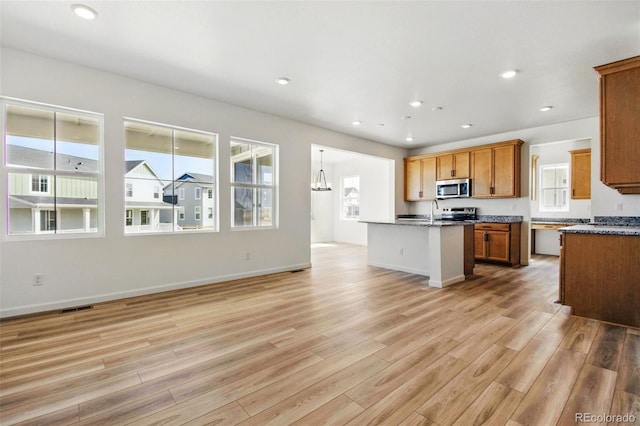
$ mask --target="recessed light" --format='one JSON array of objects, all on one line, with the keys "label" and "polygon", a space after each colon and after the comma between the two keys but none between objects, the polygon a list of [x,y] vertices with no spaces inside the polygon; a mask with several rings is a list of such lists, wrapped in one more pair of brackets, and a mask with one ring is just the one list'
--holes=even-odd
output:
[{"label": "recessed light", "polygon": [[276,80],[278,84],[282,85],[286,85],[290,83],[290,79],[286,77],[281,77]]},{"label": "recessed light", "polygon": [[468,128],[472,127],[472,124],[464,124],[460,126],[460,127],[464,129],[468,129]]},{"label": "recessed light", "polygon": [[353,120],[352,125],[357,126],[358,126],[362,124],[362,121],[358,120],[355,121],[354,122]]},{"label": "recessed light", "polygon": [[87,20],[92,20],[96,18],[97,16],[97,12],[93,9],[85,5],[81,4],[73,4],[71,7],[75,14],[80,17]]},{"label": "recessed light", "polygon": [[414,138],[410,136],[405,139],[407,142],[413,142],[414,140]]},{"label": "recessed light", "polygon": [[407,116],[402,117],[402,120],[408,120],[412,118],[412,117],[407,115]]},{"label": "recessed light", "polygon": [[421,100],[415,100],[411,102],[410,101],[409,105],[415,108],[416,108],[420,107],[423,103],[423,101]]},{"label": "recessed light", "polygon": [[501,77],[505,79],[509,79],[515,77],[518,72],[517,70],[506,70],[500,74]]},{"label": "recessed light", "polygon": [[431,108],[431,111],[439,111],[443,109],[443,108],[439,106],[435,106]]},{"label": "recessed light", "polygon": [[554,107],[552,106],[545,106],[540,108],[540,111],[544,112],[549,111]]}]

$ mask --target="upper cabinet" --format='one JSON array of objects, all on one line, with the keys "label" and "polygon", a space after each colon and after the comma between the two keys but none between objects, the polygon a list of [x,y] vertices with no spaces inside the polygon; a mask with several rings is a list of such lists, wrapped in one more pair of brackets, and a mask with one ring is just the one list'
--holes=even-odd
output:
[{"label": "upper cabinet", "polygon": [[435,182],[436,180],[436,157],[427,157],[425,158],[405,158],[405,201],[411,201],[430,200],[435,198],[436,192]]},{"label": "upper cabinet", "polygon": [[601,172],[600,178],[603,183],[616,189],[622,194],[640,194],[640,118],[640,63],[640,56],[630,58],[594,68],[599,75],[600,105]]},{"label": "upper cabinet", "polygon": [[583,149],[570,151],[571,157],[571,199],[591,199],[591,148]]},{"label": "upper cabinet", "polygon": [[503,198],[520,197],[521,153],[522,140],[509,141],[475,147],[464,150],[410,157],[405,158],[405,201],[412,201],[430,200],[435,198],[436,190],[435,185],[438,180],[471,178],[472,197],[481,198]]},{"label": "upper cabinet", "polygon": [[470,153],[468,152],[460,152],[441,155],[436,156],[437,172],[436,176],[437,180],[470,178]]},{"label": "upper cabinet", "polygon": [[472,196],[476,198],[515,198],[520,197],[520,178],[521,170],[520,153],[523,142],[519,139],[485,146],[471,151],[471,162]]}]

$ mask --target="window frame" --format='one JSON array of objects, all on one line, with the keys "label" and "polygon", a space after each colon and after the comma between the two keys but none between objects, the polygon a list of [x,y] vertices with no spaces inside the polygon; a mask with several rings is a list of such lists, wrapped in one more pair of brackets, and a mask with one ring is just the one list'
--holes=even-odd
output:
[{"label": "window frame", "polygon": [[[278,207],[279,199],[279,145],[274,143],[259,141],[232,136],[229,141],[230,153],[229,157],[230,171],[230,215],[230,229],[233,231],[247,231],[279,229],[279,211]],[[258,148],[267,148],[272,150],[272,184],[257,183],[259,174],[258,171],[258,163],[254,160],[259,157],[253,157],[251,162],[252,176],[252,183],[239,182],[235,182],[234,177],[234,157],[231,153],[231,147],[233,143],[245,144]],[[241,188],[252,189],[252,195],[253,204],[252,213],[252,224],[249,226],[235,225],[235,219],[234,202],[235,200],[234,191]],[[258,225],[258,217],[260,213],[260,209],[256,207],[255,201],[258,197],[261,190],[271,190],[271,225]],[[243,154],[251,158],[250,154]]]},{"label": "window frame", "polygon": [[[570,187],[570,168],[569,163],[559,163],[557,164],[548,164],[540,165],[539,167],[538,208],[540,212],[550,213],[555,212],[568,212],[570,209],[570,195],[569,191]],[[550,169],[554,168],[556,172],[560,168],[566,170],[566,186],[554,186],[544,187],[544,173],[545,169]],[[564,189],[566,202],[563,207],[559,207],[554,206],[550,208],[543,205],[545,200],[544,193],[545,190],[553,190],[555,194]]]},{"label": "window frame", "polygon": [[[214,193],[218,193],[219,183],[219,134],[211,131],[194,129],[124,116],[123,119],[123,129],[125,133],[125,147],[124,152],[126,157],[127,146],[126,127],[128,123],[137,123],[146,126],[156,127],[171,131],[173,148],[171,154],[173,163],[177,154],[175,143],[175,132],[183,132],[204,135],[211,137],[213,146],[212,159],[213,173],[212,177],[213,181]],[[212,228],[205,228],[197,227],[193,229],[183,230],[176,229],[178,222],[187,220],[185,210],[185,206],[174,205],[172,216],[173,229],[169,231],[159,231],[155,230],[140,232],[127,232],[126,227],[123,227],[125,236],[129,236],[136,237],[141,236],[164,235],[177,235],[197,233],[203,233],[220,232],[220,226],[219,221],[215,220]],[[176,184],[180,183],[174,169],[171,181],[162,188],[163,196],[159,199],[164,200],[164,188],[169,184],[173,184],[175,189],[173,193],[175,200],[189,202],[193,200],[187,200],[185,188],[182,186],[175,188]],[[213,206],[217,212],[219,209],[219,197],[214,195]],[[122,178],[126,180],[126,173]]]},{"label": "window frame", "polygon": [[347,198],[344,193],[345,187],[345,180],[350,179],[358,178],[358,191],[360,191],[360,175],[350,175],[348,176],[342,176],[340,180],[341,181],[340,188],[340,219],[346,221],[358,221],[360,217],[359,208],[360,210],[360,192],[358,192],[358,216],[354,217],[348,217],[345,212],[346,202],[345,204]]},{"label": "window frame", "polygon": [[[54,240],[96,238],[104,238],[106,234],[105,207],[105,175],[104,134],[105,122],[103,113],[58,105],[10,97],[0,96],[0,128],[2,132],[3,145],[0,149],[0,184],[1,188],[0,210],[4,212],[7,218],[3,225],[0,238],[5,241]],[[57,113],[85,117],[97,123],[96,145],[97,149],[96,171],[72,171],[55,169],[55,162],[53,168],[45,168],[35,171],[31,166],[7,165],[7,109],[12,106],[47,111],[54,114],[54,122]],[[32,175],[47,175],[47,193],[54,198],[54,206],[50,208],[42,208],[39,212],[53,211],[56,223],[60,223],[61,219],[59,212],[60,208],[57,204],[56,181],[62,177],[77,177],[90,179],[95,179],[96,205],[95,231],[75,230],[68,232],[58,227],[53,231],[45,231],[26,233],[12,234],[10,230],[9,193],[9,174],[28,175],[30,180]],[[33,192],[29,182],[29,192],[33,194],[45,194],[45,192]],[[53,143],[55,153],[55,143],[59,140],[54,133]],[[35,227],[40,227],[40,223],[31,224]]]}]

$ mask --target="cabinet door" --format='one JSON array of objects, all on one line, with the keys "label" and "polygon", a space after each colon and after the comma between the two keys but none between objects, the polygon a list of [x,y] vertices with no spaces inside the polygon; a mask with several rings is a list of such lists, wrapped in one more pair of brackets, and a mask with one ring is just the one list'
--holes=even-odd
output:
[{"label": "cabinet door", "polygon": [[486,231],[487,247],[487,253],[486,258],[490,260],[509,262],[510,260],[510,233],[501,231]]},{"label": "cabinet door", "polygon": [[436,198],[436,157],[426,158],[421,161],[422,179],[422,199],[431,200]]},{"label": "cabinet door", "polygon": [[459,179],[466,178],[470,177],[470,152],[462,152],[454,154],[454,178]]},{"label": "cabinet door", "polygon": [[472,196],[476,198],[486,198],[491,197],[492,179],[492,154],[493,150],[490,148],[473,151],[471,156],[472,176]]},{"label": "cabinet door", "polygon": [[603,75],[600,82],[601,145],[601,179],[605,184],[615,187],[622,193],[640,193],[640,145],[637,138],[640,133],[640,75],[640,57],[635,57],[625,61],[620,61],[619,65],[611,64],[606,71],[598,70]]},{"label": "cabinet door", "polygon": [[492,197],[514,197],[519,192],[519,188],[516,188],[516,184],[520,182],[516,180],[516,174],[521,172],[515,169],[517,163],[515,160],[515,146],[511,145],[500,147],[493,148],[493,186]]},{"label": "cabinet door", "polygon": [[591,199],[591,149],[586,149],[584,150],[579,150],[571,151],[571,199]]},{"label": "cabinet door", "polygon": [[409,160],[405,159],[405,201],[416,201],[420,200],[421,192],[422,192],[421,160]]},{"label": "cabinet door", "polygon": [[486,259],[487,255],[486,245],[485,238],[485,231],[479,230],[474,230],[474,257],[477,259]]},{"label": "cabinet door", "polygon": [[452,154],[449,154],[436,157],[437,176],[437,180],[453,179],[454,162],[454,158]]}]

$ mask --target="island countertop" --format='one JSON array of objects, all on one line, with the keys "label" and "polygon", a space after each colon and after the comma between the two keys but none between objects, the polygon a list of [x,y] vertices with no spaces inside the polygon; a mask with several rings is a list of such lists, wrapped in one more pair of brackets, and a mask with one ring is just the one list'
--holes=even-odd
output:
[{"label": "island countertop", "polygon": [[359,223],[376,224],[393,225],[418,226],[437,227],[454,226],[473,225],[473,221],[445,221],[437,219],[432,223],[427,219],[398,219],[394,220],[360,220]]},{"label": "island countertop", "polygon": [[566,227],[557,230],[563,233],[589,234],[610,235],[640,236],[640,226],[617,226],[594,224],[586,224],[582,225],[578,225]]}]

